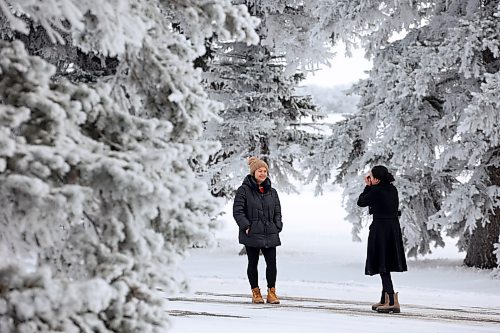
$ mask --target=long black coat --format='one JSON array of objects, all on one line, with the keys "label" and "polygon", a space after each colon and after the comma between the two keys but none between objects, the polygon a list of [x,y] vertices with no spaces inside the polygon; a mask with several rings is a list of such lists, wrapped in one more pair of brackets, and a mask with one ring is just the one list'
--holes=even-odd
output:
[{"label": "long black coat", "polygon": [[366,186],[364,190],[360,195],[357,202],[358,206],[364,207],[369,206],[369,213],[373,215],[373,221],[370,227],[368,239],[367,258],[365,268],[365,275],[373,275],[382,273],[407,271],[407,267],[404,250],[401,230],[398,217],[398,209],[399,201],[397,189],[392,184],[384,183],[380,183],[372,186]]},{"label": "long black coat", "polygon": [[[239,227],[239,242],[247,246],[261,248],[275,247],[281,245],[279,234],[283,227],[280,203],[278,195],[275,189],[271,187],[271,182],[268,177],[262,184],[264,188],[264,193],[260,192],[257,182],[253,176],[247,175],[242,184],[237,190],[233,206],[233,216]],[[250,226],[249,235],[244,231]]]}]

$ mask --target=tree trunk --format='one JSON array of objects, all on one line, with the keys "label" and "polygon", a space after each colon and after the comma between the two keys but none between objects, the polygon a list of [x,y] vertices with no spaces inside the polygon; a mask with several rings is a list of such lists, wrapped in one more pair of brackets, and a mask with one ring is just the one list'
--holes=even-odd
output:
[{"label": "tree trunk", "polygon": [[[499,242],[500,230],[500,209],[496,208],[494,214],[490,212],[489,218],[490,222],[484,226],[479,223],[473,232],[470,239],[465,260],[464,261],[465,265],[472,267],[476,267],[484,269],[489,269],[498,267],[497,259],[494,253],[494,244]],[[500,169],[491,167],[487,170],[489,171],[491,183],[496,185],[500,185]]]},{"label": "tree trunk", "polygon": [[494,244],[499,242],[500,228],[500,217],[499,219],[500,210],[497,209],[495,216],[490,217],[490,222],[484,226],[480,224],[478,225],[472,234],[467,251],[466,257],[464,263],[468,266],[486,269],[496,268],[498,266],[496,257],[494,253]]}]

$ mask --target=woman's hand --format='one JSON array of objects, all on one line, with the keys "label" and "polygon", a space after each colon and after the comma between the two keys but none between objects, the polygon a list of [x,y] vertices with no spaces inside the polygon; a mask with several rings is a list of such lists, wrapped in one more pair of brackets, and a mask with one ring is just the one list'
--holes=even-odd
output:
[{"label": "woman's hand", "polygon": [[250,230],[250,227],[248,227],[245,231],[246,235],[248,235]]},{"label": "woman's hand", "polygon": [[372,175],[366,175],[364,181],[365,179],[365,184],[368,186],[376,185],[380,183],[380,180],[371,176]]}]

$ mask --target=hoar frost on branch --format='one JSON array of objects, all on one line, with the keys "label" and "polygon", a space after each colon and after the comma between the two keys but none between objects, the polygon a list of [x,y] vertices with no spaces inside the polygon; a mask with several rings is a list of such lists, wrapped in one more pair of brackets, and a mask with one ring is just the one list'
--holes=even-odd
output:
[{"label": "hoar frost on branch", "polygon": [[[43,1],[0,1],[0,8],[11,24],[11,30],[26,33],[26,22],[43,29],[56,41],[71,41],[69,47],[103,56],[114,56],[118,62],[115,75],[94,78],[91,85],[54,77],[55,68],[38,57],[29,55],[20,41],[0,41],[0,117],[1,257],[11,259],[2,261],[0,269],[0,332],[58,331],[63,332],[163,332],[168,326],[168,319],[157,289],[172,290],[183,286],[183,278],[175,265],[187,247],[198,241],[210,241],[211,218],[220,210],[220,203],[211,196],[206,185],[197,178],[189,162],[194,159],[204,161],[217,146],[201,139],[203,123],[217,113],[219,105],[210,101],[200,84],[201,76],[192,63],[203,51],[202,40],[213,33],[251,43],[258,40],[254,30],[257,23],[242,6],[235,7],[228,1]],[[192,30],[186,29],[184,36],[174,28],[181,13],[190,12]]]},{"label": "hoar frost on branch", "polygon": [[206,124],[205,138],[221,141],[222,148],[211,157],[204,174],[210,180],[213,193],[218,196],[231,197],[247,170],[246,158],[255,154],[267,161],[271,168],[273,185],[285,191],[296,190],[290,178],[301,179],[302,175],[297,169],[297,162],[307,155],[321,136],[316,132],[305,130],[302,121],[314,122],[322,116],[309,97],[299,96],[295,89],[304,77],[303,71],[327,60],[330,55],[328,40],[320,40],[313,35],[313,27],[319,21],[303,2],[291,0],[269,1],[245,1],[234,1],[248,6],[250,12],[258,17],[262,21],[257,30],[261,39],[259,45],[247,45],[243,43],[222,41],[216,36],[208,41],[209,47],[207,54],[200,59],[200,65],[203,69],[207,90],[211,97],[225,105],[219,115],[223,121],[211,121]]}]

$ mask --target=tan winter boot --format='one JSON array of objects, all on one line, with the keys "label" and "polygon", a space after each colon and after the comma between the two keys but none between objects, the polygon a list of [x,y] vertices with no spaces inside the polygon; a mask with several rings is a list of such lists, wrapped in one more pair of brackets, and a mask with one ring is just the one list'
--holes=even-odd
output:
[{"label": "tan winter boot", "polygon": [[262,296],[259,288],[257,287],[252,289],[252,303],[257,304],[263,304],[264,302],[264,300]]},{"label": "tan winter boot", "polygon": [[280,304],[280,302],[276,294],[275,288],[273,287],[268,289],[267,299],[267,303],[270,304]]},{"label": "tan winter boot", "polygon": [[[394,296],[394,305],[389,305],[390,303],[389,301],[385,302],[387,303],[377,308],[377,312],[382,313],[392,313],[390,312],[396,313],[400,313],[400,305],[398,299],[398,293],[395,293]],[[389,299],[389,296],[387,296],[386,300]]]},{"label": "tan winter boot", "polygon": [[377,311],[377,308],[384,305],[388,305],[389,303],[389,295],[385,292],[383,292],[384,296],[383,296],[385,300],[384,303],[379,303],[381,302],[372,305],[372,309],[373,311]]}]

